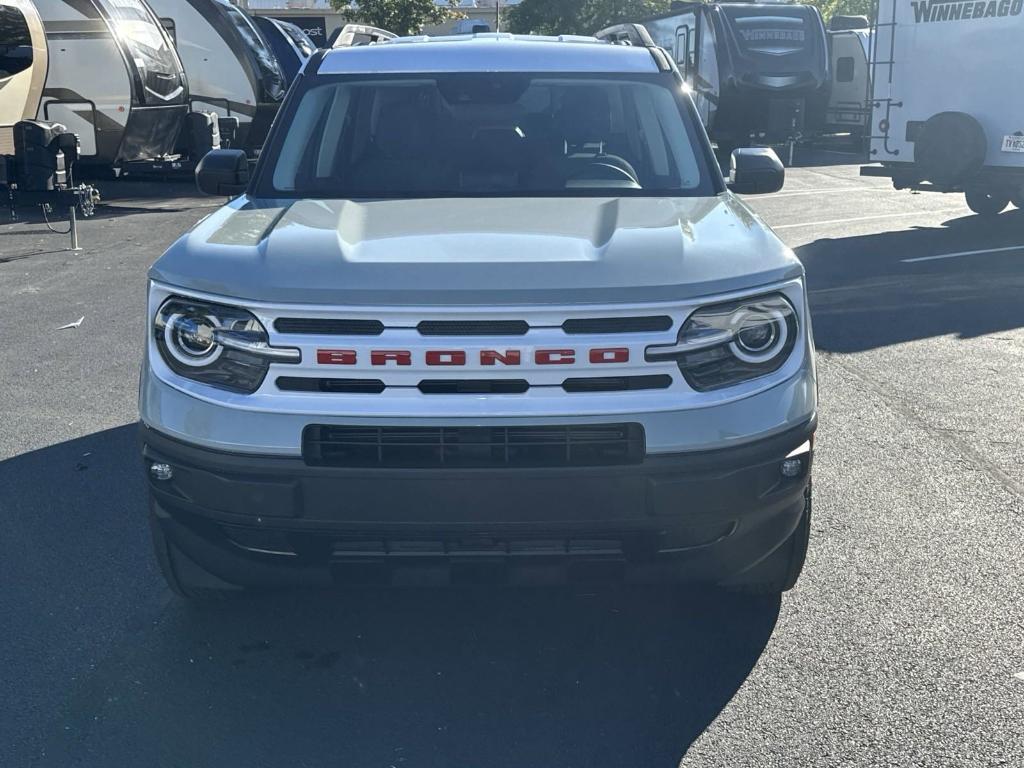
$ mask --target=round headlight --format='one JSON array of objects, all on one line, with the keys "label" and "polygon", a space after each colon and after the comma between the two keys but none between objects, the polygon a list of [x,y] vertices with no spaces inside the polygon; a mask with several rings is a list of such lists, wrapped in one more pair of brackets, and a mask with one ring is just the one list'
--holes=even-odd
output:
[{"label": "round headlight", "polygon": [[757,309],[744,307],[733,316],[732,323],[735,330],[734,338],[730,345],[730,349],[737,358],[745,362],[755,364],[769,361],[784,349],[788,340],[788,326],[785,315],[777,309]]},{"label": "round headlight", "polygon": [[218,359],[223,351],[223,347],[217,344],[214,338],[215,329],[219,327],[217,320],[209,315],[174,313],[168,319],[164,327],[164,340],[167,351],[179,362],[190,367],[200,367],[210,365]]}]

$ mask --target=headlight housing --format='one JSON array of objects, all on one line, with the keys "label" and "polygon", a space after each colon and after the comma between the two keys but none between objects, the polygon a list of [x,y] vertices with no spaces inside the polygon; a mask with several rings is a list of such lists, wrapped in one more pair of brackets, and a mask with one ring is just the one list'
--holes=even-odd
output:
[{"label": "headlight housing", "polygon": [[799,338],[799,326],[797,314],[791,303],[781,294],[772,294],[702,307],[693,312],[681,329],[676,344],[647,347],[646,356],[647,361],[674,359],[688,384],[697,391],[703,392],[724,388],[777,371],[789,358]]},{"label": "headlight housing", "polygon": [[299,349],[270,347],[267,331],[255,316],[243,309],[182,297],[171,297],[161,305],[155,316],[152,331],[156,345],[164,362],[178,375],[230,391],[249,394],[256,391],[262,383],[272,362],[297,363],[302,359]]}]

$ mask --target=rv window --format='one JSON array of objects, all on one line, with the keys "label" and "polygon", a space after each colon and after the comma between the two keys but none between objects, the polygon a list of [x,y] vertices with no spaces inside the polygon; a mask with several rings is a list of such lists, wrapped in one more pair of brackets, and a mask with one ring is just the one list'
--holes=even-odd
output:
[{"label": "rv window", "polygon": [[376,197],[648,195],[653,196],[685,196],[713,194],[714,181],[699,151],[695,117],[672,76],[602,76],[507,73],[453,73],[405,76],[351,76],[308,88],[289,115],[281,116],[286,126],[277,145],[262,153],[270,169],[260,177],[271,181],[267,194],[343,198]]},{"label": "rv window", "polygon": [[168,34],[173,44],[177,46],[176,26],[175,21],[170,18],[160,18],[160,23]]},{"label": "rv window", "polygon": [[[185,93],[180,77],[180,65],[165,35],[149,9],[142,0],[109,0],[111,23],[116,34],[127,48],[131,60],[147,93],[158,97],[160,103],[165,103],[176,95]],[[144,93],[143,101],[150,101]]]},{"label": "rv window", "polygon": [[836,82],[851,82],[854,80],[855,68],[855,61],[853,57],[841,57],[837,60],[836,67]]},{"label": "rv window", "polygon": [[10,6],[0,6],[0,79],[8,78],[31,67],[33,58],[33,50],[30,32],[26,20],[19,10]]}]

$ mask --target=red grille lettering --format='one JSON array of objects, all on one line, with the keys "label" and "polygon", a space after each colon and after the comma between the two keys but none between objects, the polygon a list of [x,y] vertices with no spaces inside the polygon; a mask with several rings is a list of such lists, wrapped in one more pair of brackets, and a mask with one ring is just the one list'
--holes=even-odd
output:
[{"label": "red grille lettering", "polygon": [[400,366],[407,366],[411,365],[411,352],[402,350],[375,350],[371,352],[371,364],[375,366],[385,366],[389,361],[393,361]]},{"label": "red grille lettering", "polygon": [[499,362],[504,365],[520,365],[521,361],[521,354],[519,350],[507,350],[502,354],[495,350],[482,350],[480,353],[480,365],[492,366]]},{"label": "red grille lettering", "polygon": [[553,349],[551,350],[537,350],[535,353],[535,364],[540,365],[571,364],[575,363],[575,351],[572,349]]},{"label": "red grille lettering", "polygon": [[431,350],[426,352],[425,360],[427,365],[434,366],[461,366],[466,364],[466,352],[459,350]]},{"label": "red grille lettering", "polygon": [[337,349],[317,349],[317,363],[324,365],[354,365],[357,361],[357,354],[355,350]]},{"label": "red grille lettering", "polygon": [[625,363],[629,361],[629,348],[596,348],[589,351],[589,362],[593,364],[610,363]]}]

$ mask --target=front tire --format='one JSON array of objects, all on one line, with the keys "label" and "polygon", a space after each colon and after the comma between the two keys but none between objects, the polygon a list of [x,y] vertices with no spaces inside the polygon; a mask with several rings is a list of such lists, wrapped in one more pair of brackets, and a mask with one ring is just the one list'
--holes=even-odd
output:
[{"label": "front tire", "polygon": [[974,213],[985,216],[994,216],[1002,212],[1010,202],[1010,194],[1000,191],[981,188],[969,188],[964,192],[967,205]]},{"label": "front tire", "polygon": [[792,589],[796,584],[803,570],[809,545],[812,511],[812,497],[810,482],[805,491],[805,506],[799,523],[794,531],[784,543],[763,561],[742,576],[739,582],[729,584],[729,588],[745,594],[762,595],[778,594]]},{"label": "front tire", "polygon": [[156,515],[150,511],[149,522],[155,556],[161,572],[169,588],[178,596],[189,600],[207,602],[227,599],[240,593],[241,587],[227,583],[205,570],[186,555],[168,539]]}]

